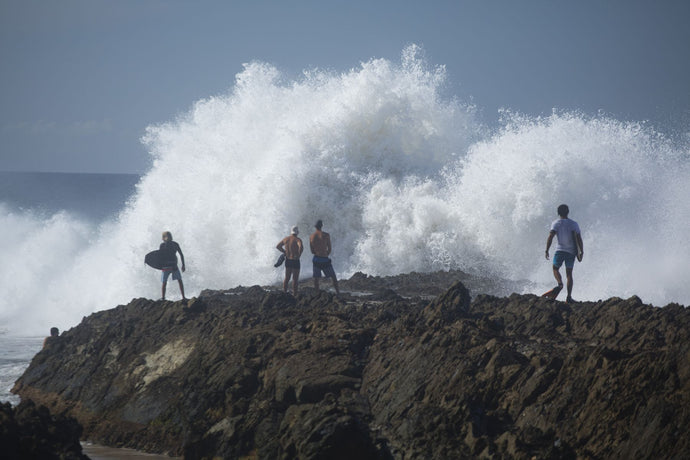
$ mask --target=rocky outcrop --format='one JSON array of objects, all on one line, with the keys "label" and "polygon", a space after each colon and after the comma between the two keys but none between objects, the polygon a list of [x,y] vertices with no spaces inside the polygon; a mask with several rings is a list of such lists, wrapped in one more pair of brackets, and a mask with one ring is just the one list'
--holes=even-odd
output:
[{"label": "rocky outcrop", "polygon": [[[426,275],[422,292],[413,290],[413,275],[385,279],[358,274],[340,285],[363,294],[336,296],[304,287],[297,298],[258,286],[221,291],[206,291],[188,304],[138,299],[117,308],[92,314],[40,352],[12,391],[77,418],[84,427],[84,437],[105,444],[200,458],[408,459],[413,458],[687,458],[690,453],[690,310],[675,304],[660,309],[643,304],[637,297],[567,305],[531,295],[475,296],[460,282],[448,286],[455,274]],[[441,295],[428,299],[435,288]]]},{"label": "rocky outcrop", "polygon": [[83,429],[74,418],[68,417],[51,415],[45,406],[36,407],[32,400],[24,400],[15,409],[8,403],[0,403],[0,452],[3,459],[8,460],[40,459],[51,460],[88,460],[87,456],[83,454],[79,439]]}]

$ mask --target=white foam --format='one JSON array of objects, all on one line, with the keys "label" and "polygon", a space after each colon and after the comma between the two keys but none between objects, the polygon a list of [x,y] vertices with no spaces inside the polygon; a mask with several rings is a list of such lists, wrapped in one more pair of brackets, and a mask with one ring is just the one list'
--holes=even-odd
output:
[{"label": "white foam", "polygon": [[453,189],[456,204],[471,203],[472,213],[464,213],[462,220],[466,232],[476,235],[482,252],[490,260],[492,269],[513,278],[526,277],[535,281],[551,282],[548,264],[536,262],[535,255],[542,253],[550,221],[556,218],[555,207],[562,202],[570,205],[571,217],[580,222],[585,242],[585,258],[582,265],[575,266],[576,292],[580,298],[593,299],[637,294],[650,303],[664,304],[673,300],[687,303],[690,298],[690,286],[681,287],[682,275],[658,268],[667,264],[688,268],[688,262],[681,249],[690,243],[682,217],[690,213],[688,151],[674,150],[671,144],[638,123],[625,123],[605,118],[590,119],[574,114],[565,113],[538,120],[511,117],[504,130],[486,141],[473,146],[458,172]]},{"label": "white foam", "polygon": [[[144,141],[155,163],[137,186],[137,193],[118,217],[97,227],[63,214],[44,219],[3,215],[3,228],[17,225],[17,231],[4,237],[6,263],[1,277],[14,283],[0,310],[3,323],[41,333],[54,324],[62,329],[77,323],[83,315],[140,297],[159,297],[158,273],[143,265],[143,254],[158,247],[162,230],[170,230],[185,252],[188,270],[183,276],[188,297],[203,289],[278,282],[282,272],[273,268],[276,243],[298,224],[305,240],[319,217],[333,237],[335,268],[342,278],[360,270],[374,275],[455,268],[525,280],[547,288],[553,283],[549,263],[542,258],[545,241],[558,204],[569,203],[572,217],[580,223],[585,239],[585,261],[576,267],[576,298],[591,299],[637,294],[655,304],[690,301],[687,222],[690,218],[688,148],[672,145],[642,124],[561,112],[538,120],[504,112],[503,128],[491,134],[476,122],[473,107],[443,96],[445,69],[428,67],[414,46],[405,50],[400,64],[374,59],[342,75],[312,70],[296,81],[286,80],[275,67],[261,63],[247,64],[229,93],[198,101],[186,114],[171,122],[148,128]],[[303,258],[303,277],[310,274],[308,253]],[[167,287],[171,298],[178,294],[175,282]],[[23,263],[32,250],[40,254]]]}]

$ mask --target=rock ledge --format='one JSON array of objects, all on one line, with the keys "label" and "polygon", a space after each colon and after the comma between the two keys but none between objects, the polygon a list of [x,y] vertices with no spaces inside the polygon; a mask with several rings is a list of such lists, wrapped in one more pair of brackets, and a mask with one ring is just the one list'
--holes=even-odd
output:
[{"label": "rock ledge", "polygon": [[359,274],[348,281],[365,295],[334,297],[331,293],[304,288],[298,298],[258,286],[221,291],[205,291],[188,304],[137,299],[126,305],[93,314],[39,352],[12,391],[80,421],[86,438],[107,445],[196,458],[334,459],[485,458],[690,458],[690,310],[675,304],[660,308],[644,305],[637,297],[569,305],[528,295],[470,297],[470,291],[460,281],[436,291],[414,292],[414,273],[394,281]]}]

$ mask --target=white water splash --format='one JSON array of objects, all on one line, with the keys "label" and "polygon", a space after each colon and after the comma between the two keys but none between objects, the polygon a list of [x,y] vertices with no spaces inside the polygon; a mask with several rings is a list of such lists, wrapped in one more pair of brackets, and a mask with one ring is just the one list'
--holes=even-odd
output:
[{"label": "white water splash", "polygon": [[[472,107],[441,95],[446,76],[443,67],[429,68],[413,45],[405,50],[400,64],[374,59],[344,74],[310,71],[297,81],[286,80],[276,68],[259,62],[247,64],[229,93],[197,102],[188,113],[168,123],[148,128],[144,141],[154,159],[153,167],[142,179],[133,198],[117,218],[95,227],[64,215],[15,223],[16,217],[1,217],[3,226],[16,225],[20,230],[4,244],[39,248],[44,257],[67,260],[58,270],[27,265],[20,274],[2,273],[3,279],[15,279],[13,299],[4,299],[0,315],[9,328],[43,332],[52,324],[63,328],[76,324],[83,315],[140,297],[159,297],[158,273],[143,265],[143,254],[158,247],[162,230],[170,230],[185,252],[188,270],[183,276],[188,297],[204,289],[277,282],[283,273],[273,268],[277,242],[298,224],[306,241],[316,219],[322,218],[334,244],[333,265],[342,278],[359,270],[380,275],[454,268],[526,281],[543,289],[553,284],[549,262],[542,259],[545,241],[558,204],[567,203],[583,231],[586,259],[575,268],[575,297],[583,300],[636,294],[655,304],[690,301],[687,224],[690,220],[688,148],[674,145],[641,124],[563,112],[536,119],[504,112],[501,130],[490,132],[476,121]],[[304,254],[302,278],[310,276],[309,256]],[[24,259],[20,252],[10,253],[10,264]],[[175,282],[167,288],[172,298],[178,293]],[[59,239],[49,240],[38,228]]]}]

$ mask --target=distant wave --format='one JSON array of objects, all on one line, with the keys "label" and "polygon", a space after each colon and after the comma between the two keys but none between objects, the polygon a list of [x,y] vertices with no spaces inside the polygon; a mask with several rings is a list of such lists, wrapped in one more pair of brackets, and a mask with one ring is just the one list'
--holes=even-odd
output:
[{"label": "distant wave", "polygon": [[1,319],[23,328],[73,325],[89,312],[111,307],[135,297],[158,297],[158,274],[143,265],[143,254],[158,246],[162,230],[170,230],[185,252],[188,271],[184,274],[185,288],[191,296],[203,289],[276,282],[282,273],[273,268],[276,243],[298,224],[305,239],[318,218],[334,240],[333,266],[342,278],[358,271],[381,275],[452,268],[528,281],[546,289],[553,283],[550,267],[543,254],[548,228],[560,203],[567,203],[583,231],[586,259],[576,267],[574,297],[586,300],[635,294],[654,304],[690,301],[689,269],[687,224],[690,220],[688,147],[672,143],[643,124],[558,111],[547,117],[535,118],[504,111],[500,130],[490,130],[478,123],[473,106],[442,96],[446,76],[443,67],[429,67],[414,45],[403,50],[400,64],[377,58],[343,74],[308,70],[300,80],[289,80],[268,63],[247,63],[229,93],[198,101],[187,113],[168,123],[149,127],[143,140],[153,158],[153,168],[138,182],[135,195],[116,217],[104,224],[90,224],[60,213],[47,219],[1,215],[3,229],[12,222],[18,229],[1,248],[18,274],[6,268],[2,276],[16,284],[9,301],[5,297]]}]

